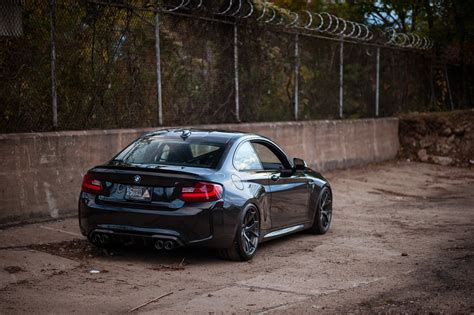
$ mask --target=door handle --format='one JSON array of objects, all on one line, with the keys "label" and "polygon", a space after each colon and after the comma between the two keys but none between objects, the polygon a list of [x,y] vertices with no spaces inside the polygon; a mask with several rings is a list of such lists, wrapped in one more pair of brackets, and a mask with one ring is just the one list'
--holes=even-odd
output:
[{"label": "door handle", "polygon": [[278,174],[275,174],[271,175],[270,179],[274,181],[278,181],[280,177],[280,175]]}]

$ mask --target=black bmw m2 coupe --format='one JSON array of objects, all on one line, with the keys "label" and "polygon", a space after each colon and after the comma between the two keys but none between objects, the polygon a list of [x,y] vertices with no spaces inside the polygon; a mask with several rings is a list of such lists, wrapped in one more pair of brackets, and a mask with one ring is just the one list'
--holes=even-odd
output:
[{"label": "black bmw m2 coupe", "polygon": [[79,216],[81,232],[94,244],[100,247],[139,241],[151,244],[158,249],[170,249],[182,246],[204,246],[217,249],[223,258],[233,260],[249,260],[256,254],[259,243],[295,232],[306,230],[316,234],[324,234],[330,229],[332,215],[332,192],[328,181],[319,173],[309,168],[303,160],[295,158],[291,161],[279,146],[267,138],[253,134],[237,132],[184,129],[156,130],[144,135],[132,143],[107,163],[93,168],[84,175],[79,201]]}]

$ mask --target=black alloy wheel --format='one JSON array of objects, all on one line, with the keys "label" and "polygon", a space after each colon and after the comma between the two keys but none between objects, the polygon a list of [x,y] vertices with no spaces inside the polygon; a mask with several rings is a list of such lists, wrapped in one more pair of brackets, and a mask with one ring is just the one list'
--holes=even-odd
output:
[{"label": "black alloy wheel", "polygon": [[250,260],[256,253],[259,241],[260,233],[260,217],[258,209],[254,205],[250,204],[243,211],[235,239],[231,248],[220,250],[220,256],[225,259],[239,261],[243,261]]},{"label": "black alloy wheel", "polygon": [[252,256],[255,252],[257,248],[259,239],[259,223],[258,212],[255,207],[251,207],[245,214],[241,230],[241,243],[246,256]]},{"label": "black alloy wheel", "polygon": [[316,206],[316,211],[312,228],[311,227],[310,231],[316,234],[325,234],[329,229],[331,224],[332,218],[332,195],[330,189],[327,187],[323,187],[320,194],[320,197]]}]

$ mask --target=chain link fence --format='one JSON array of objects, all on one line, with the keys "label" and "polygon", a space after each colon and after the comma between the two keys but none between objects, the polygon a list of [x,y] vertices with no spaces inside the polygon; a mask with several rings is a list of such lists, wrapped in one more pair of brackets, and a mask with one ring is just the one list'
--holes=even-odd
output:
[{"label": "chain link fence", "polygon": [[226,17],[219,20],[187,13],[157,12],[155,1],[109,1],[105,3],[89,0],[3,0],[0,4],[0,132],[20,132],[102,128],[151,127],[161,125],[174,125],[263,121],[324,119],[387,116],[409,111],[443,110],[455,108],[460,95],[458,67],[446,65],[433,57],[430,52],[373,45],[300,34],[248,21]]}]

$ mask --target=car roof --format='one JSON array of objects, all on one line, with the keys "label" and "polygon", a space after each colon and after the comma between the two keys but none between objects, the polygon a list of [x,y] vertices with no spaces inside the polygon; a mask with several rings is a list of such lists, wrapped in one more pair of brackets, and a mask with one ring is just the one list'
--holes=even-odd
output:
[{"label": "car roof", "polygon": [[150,132],[143,135],[142,138],[153,137],[157,136],[166,138],[171,139],[180,139],[199,140],[207,142],[222,143],[227,143],[232,140],[235,140],[242,137],[247,136],[254,136],[261,137],[255,134],[238,131],[221,130],[209,129],[185,128],[175,128],[173,129],[161,129]]}]

